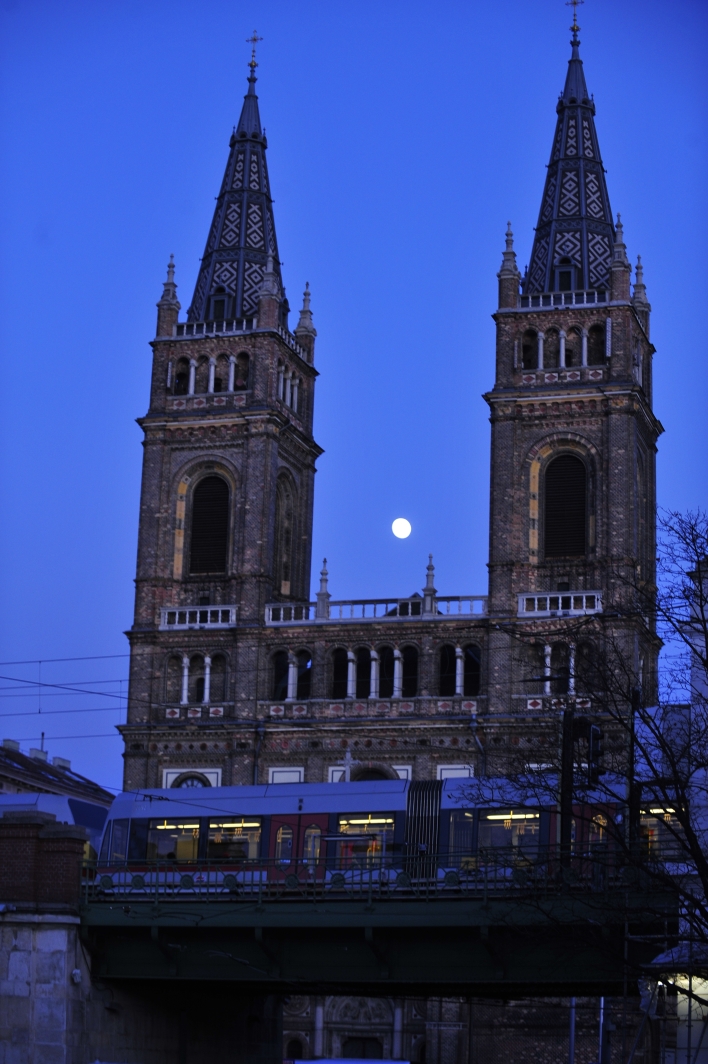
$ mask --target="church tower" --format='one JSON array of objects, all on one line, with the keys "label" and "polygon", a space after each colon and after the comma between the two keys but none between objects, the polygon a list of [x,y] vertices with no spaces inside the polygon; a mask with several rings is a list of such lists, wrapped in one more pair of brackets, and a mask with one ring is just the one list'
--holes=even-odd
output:
[{"label": "church tower", "polygon": [[295,332],[289,332],[287,302],[281,274],[263,132],[256,93],[255,61],[252,57],[243,109],[230,141],[227,163],[187,319],[181,322],[172,260],[158,308],[149,411],[139,422],[145,435],[140,514],[134,627],[130,630],[131,664],[128,724],[126,728],[126,786],[146,786],[149,780],[140,766],[147,759],[147,730],[161,722],[209,719],[218,728],[227,701],[233,702],[235,677],[258,673],[258,663],[236,640],[236,626],[245,633],[262,623],[266,602],[305,600],[309,594],[315,460],[321,452],[312,436],[315,377],[313,328],[308,288]]},{"label": "church tower", "polygon": [[632,589],[639,582],[651,588],[655,580],[655,451],[661,426],[652,412],[652,347],[649,336],[649,311],[640,261],[633,290],[620,217],[613,221],[595,124],[595,104],[587,90],[575,20],[567,77],[557,105],[557,122],[529,267],[522,279],[518,270],[510,226],[499,277],[495,385],[486,397],[491,413],[492,437],[489,584],[489,711],[544,711],[547,695],[590,694],[592,659],[605,654],[611,641],[636,682],[642,682],[649,698],[655,685],[656,641],[650,626],[634,609]]}]

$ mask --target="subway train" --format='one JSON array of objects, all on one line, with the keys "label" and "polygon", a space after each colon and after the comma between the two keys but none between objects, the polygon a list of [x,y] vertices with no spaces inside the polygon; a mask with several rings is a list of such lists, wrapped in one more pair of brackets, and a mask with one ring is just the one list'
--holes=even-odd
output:
[{"label": "subway train", "polygon": [[[104,893],[151,892],[182,894],[191,891],[228,894],[307,889],[409,889],[422,882],[458,887],[545,881],[558,874],[559,815],[551,781],[516,783],[506,780],[456,780],[411,782],[406,780],[248,786],[196,789],[147,790],[120,794],[111,805],[92,885]],[[607,867],[613,824],[622,819],[620,810],[588,793],[574,809],[572,855],[578,876],[587,877],[597,858]]]}]

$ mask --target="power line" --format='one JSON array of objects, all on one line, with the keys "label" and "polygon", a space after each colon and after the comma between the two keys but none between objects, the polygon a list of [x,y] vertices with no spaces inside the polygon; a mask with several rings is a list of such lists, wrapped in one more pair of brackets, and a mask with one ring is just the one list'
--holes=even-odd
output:
[{"label": "power line", "polygon": [[94,707],[68,710],[42,711],[38,710],[32,711],[21,711],[5,713],[0,713],[0,718],[17,717],[26,717],[32,715],[41,715],[43,718],[49,715],[71,714],[76,713],[114,712],[122,712],[126,708],[122,706],[104,706],[100,707]]},{"label": "power line", "polygon": [[29,659],[13,661],[4,661],[0,662],[0,667],[19,664],[44,664],[71,661],[102,660],[121,658],[128,658],[131,654],[114,654],[112,655],[99,655],[80,657],[71,657],[52,659]]},{"label": "power line", "polygon": [[52,742],[56,740],[67,740],[110,737],[117,738],[123,738],[119,733],[94,733],[96,734],[72,735],[57,736],[55,735],[47,735],[36,737],[24,737],[15,741],[20,742],[40,742],[43,737],[45,742]]}]

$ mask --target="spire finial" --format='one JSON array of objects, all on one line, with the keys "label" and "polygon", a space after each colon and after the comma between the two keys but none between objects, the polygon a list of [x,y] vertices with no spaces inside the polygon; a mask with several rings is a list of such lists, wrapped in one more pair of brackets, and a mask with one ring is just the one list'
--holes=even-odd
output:
[{"label": "spire finial", "polygon": [[170,253],[170,258],[167,269],[167,283],[174,284],[174,271],[175,267],[174,260],[174,255]]},{"label": "spire finial", "polygon": [[328,580],[327,559],[323,558],[323,567],[320,573],[320,588],[316,598],[316,618],[321,619],[327,619],[329,616],[329,601],[331,596],[328,591]]},{"label": "spire finial", "polygon": [[566,6],[573,6],[573,24],[570,28],[574,35],[574,38],[577,38],[577,34],[580,29],[580,27],[577,22],[577,7],[584,3],[584,0],[566,0]]},{"label": "spire finial", "polygon": [[[249,65],[251,73],[251,77],[255,77],[255,70],[258,65],[256,58],[256,45],[264,39],[258,35],[257,30],[254,29],[252,36],[246,40],[246,43],[250,43],[252,46],[252,50],[251,59],[248,65]],[[583,2],[583,0],[579,0],[579,2]]]}]

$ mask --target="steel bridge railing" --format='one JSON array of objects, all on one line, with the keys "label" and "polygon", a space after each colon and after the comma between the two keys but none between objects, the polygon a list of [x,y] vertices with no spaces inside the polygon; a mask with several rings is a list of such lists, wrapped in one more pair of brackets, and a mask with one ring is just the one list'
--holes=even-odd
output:
[{"label": "steel bridge railing", "polygon": [[623,890],[634,883],[633,869],[622,868],[606,853],[574,854],[562,864],[556,848],[529,856],[521,855],[518,849],[479,851],[473,855],[432,855],[368,859],[360,862],[304,859],[288,861],[252,859],[189,862],[180,860],[132,861],[118,863],[84,862],[82,877],[83,902],[108,902],[129,898],[146,901],[209,901],[284,902],[328,900],[383,900],[389,898],[427,900],[511,895],[542,896],[561,892],[604,893]]}]

